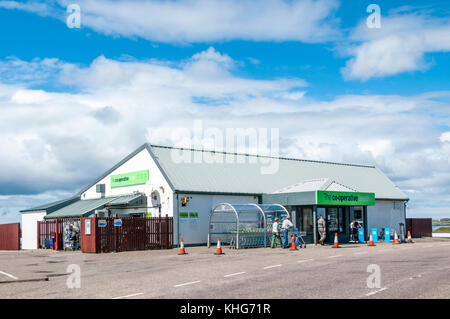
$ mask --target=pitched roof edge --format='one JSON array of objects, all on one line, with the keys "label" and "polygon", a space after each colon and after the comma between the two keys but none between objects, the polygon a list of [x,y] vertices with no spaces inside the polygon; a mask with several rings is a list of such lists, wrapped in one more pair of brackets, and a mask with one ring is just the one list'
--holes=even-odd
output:
[{"label": "pitched roof edge", "polygon": [[44,211],[48,214],[52,213],[52,212],[61,208],[69,205],[80,199],[80,197],[78,196],[74,196],[66,199],[61,200],[48,203],[49,204],[44,204],[30,208],[18,211],[21,213],[26,213],[35,211],[36,212],[40,211]]},{"label": "pitched roof edge", "polygon": [[284,157],[280,157],[264,155],[253,154],[233,152],[220,151],[189,148],[178,147],[159,145],[147,143],[151,147],[156,147],[160,148],[173,149],[181,150],[194,151],[202,152],[217,153],[228,155],[250,156],[275,159],[284,160],[296,161],[328,164],[359,167],[370,168],[377,168],[373,165],[356,164],[348,163],[344,163],[325,161],[310,160],[294,158]]},{"label": "pitched roof edge", "polygon": [[149,143],[144,143],[134,151],[128,155],[103,174],[92,183],[85,187],[79,192],[75,195],[79,196],[90,188],[96,184],[111,173],[130,159],[136,155],[145,148],[147,148],[148,150],[147,144]]}]

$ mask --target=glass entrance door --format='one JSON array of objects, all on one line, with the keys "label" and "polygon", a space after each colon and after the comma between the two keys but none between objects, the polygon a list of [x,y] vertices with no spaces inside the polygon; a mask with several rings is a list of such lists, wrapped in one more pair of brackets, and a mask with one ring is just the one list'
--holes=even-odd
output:
[{"label": "glass entrance door", "polygon": [[329,240],[329,242],[333,242],[335,233],[339,233],[339,221],[338,208],[336,207],[330,207],[328,208],[327,209],[327,237]]}]

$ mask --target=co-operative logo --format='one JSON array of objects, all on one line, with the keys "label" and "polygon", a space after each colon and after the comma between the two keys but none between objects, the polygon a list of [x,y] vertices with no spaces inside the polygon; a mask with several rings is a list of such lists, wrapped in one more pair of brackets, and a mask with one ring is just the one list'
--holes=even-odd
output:
[{"label": "co-operative logo", "polygon": [[356,195],[346,195],[348,196],[340,195],[329,195],[326,193],[324,193],[324,198],[325,196],[326,200],[333,201],[337,201],[341,202],[348,201],[353,201],[357,202],[358,200],[358,196]]}]

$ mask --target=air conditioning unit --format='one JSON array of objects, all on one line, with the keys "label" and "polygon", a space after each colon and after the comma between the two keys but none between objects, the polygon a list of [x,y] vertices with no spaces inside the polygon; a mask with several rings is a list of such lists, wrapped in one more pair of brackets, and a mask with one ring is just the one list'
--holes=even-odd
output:
[{"label": "air conditioning unit", "polygon": [[105,184],[97,184],[96,187],[96,192],[101,194],[101,197],[104,198],[105,196]]}]

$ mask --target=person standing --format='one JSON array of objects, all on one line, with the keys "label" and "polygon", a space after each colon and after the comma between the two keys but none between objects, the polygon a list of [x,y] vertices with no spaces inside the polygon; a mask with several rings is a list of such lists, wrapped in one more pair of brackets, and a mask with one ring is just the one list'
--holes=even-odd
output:
[{"label": "person standing", "polygon": [[354,238],[356,226],[355,228],[355,220],[351,220],[353,221],[350,224],[350,241],[353,242],[355,241]]},{"label": "person standing", "polygon": [[283,221],[282,225],[283,241],[283,248],[288,248],[289,244],[288,236],[288,232],[291,227],[292,229],[294,225],[293,224],[290,220],[290,218],[288,215],[284,221]]},{"label": "person standing", "polygon": [[280,243],[280,246],[282,246],[282,243],[279,231],[279,218],[275,218],[275,219],[272,225],[272,235],[271,248],[274,248],[275,240],[278,239]]},{"label": "person standing", "polygon": [[322,245],[324,245],[324,243],[326,236],[326,223],[324,217],[321,215],[318,220],[317,224],[318,232],[320,237],[319,242]]}]

